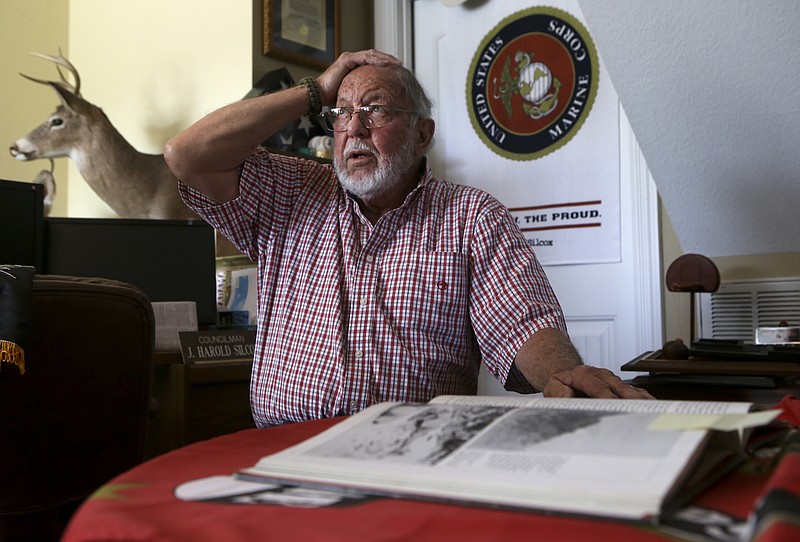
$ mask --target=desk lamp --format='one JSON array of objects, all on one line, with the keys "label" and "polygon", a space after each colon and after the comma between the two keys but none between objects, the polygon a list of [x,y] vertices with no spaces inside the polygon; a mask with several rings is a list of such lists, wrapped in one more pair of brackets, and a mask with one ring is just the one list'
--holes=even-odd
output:
[{"label": "desk lamp", "polygon": [[704,292],[716,292],[720,284],[720,276],[717,266],[707,257],[702,255],[689,253],[678,257],[669,267],[666,274],[666,286],[669,291],[676,292],[687,292],[691,295],[690,316],[690,345],[694,343],[695,335],[695,298],[697,293]]}]

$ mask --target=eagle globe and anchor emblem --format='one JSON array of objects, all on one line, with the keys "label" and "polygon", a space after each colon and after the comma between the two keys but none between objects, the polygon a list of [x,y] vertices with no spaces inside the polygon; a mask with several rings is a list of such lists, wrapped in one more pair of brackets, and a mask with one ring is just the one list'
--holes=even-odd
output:
[{"label": "eagle globe and anchor emblem", "polygon": [[503,157],[513,160],[531,160],[540,158],[564,146],[582,127],[592,107],[597,92],[599,76],[597,53],[590,35],[580,21],[563,10],[539,6],[513,13],[498,23],[483,39],[473,55],[467,78],[466,94],[470,121],[477,135],[490,150]]},{"label": "eagle globe and anchor emblem", "polygon": [[541,119],[554,111],[558,104],[558,92],[561,86],[561,82],[552,73],[548,66],[544,63],[531,61],[535,56],[534,52],[529,53],[521,51],[517,51],[514,56],[514,60],[517,64],[516,69],[517,75],[513,77],[510,62],[507,60],[501,73],[501,85],[494,78],[494,89],[493,98],[501,100],[508,117],[513,117],[512,99],[513,95],[518,93],[523,100],[522,108],[526,115],[535,120]]}]

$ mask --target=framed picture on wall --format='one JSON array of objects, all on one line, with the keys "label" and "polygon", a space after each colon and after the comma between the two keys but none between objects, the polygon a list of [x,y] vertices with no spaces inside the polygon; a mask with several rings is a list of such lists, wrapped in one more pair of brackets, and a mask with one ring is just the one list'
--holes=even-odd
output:
[{"label": "framed picture on wall", "polygon": [[263,54],[313,68],[324,70],[336,59],[340,51],[340,0],[264,0],[263,11]]}]

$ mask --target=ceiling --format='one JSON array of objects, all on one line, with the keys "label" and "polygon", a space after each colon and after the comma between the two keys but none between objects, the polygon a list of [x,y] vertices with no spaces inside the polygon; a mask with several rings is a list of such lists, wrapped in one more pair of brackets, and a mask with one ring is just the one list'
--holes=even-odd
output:
[{"label": "ceiling", "polygon": [[638,0],[579,0],[579,5],[648,164],[683,251],[714,257],[790,252],[800,252],[800,19],[800,4],[794,0],[672,0],[655,2]]}]

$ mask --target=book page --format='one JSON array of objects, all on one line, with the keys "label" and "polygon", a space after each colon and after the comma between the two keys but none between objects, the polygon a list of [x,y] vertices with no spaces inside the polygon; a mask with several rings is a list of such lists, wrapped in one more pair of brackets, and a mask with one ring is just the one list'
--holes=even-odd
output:
[{"label": "book page", "polygon": [[586,410],[599,410],[660,413],[702,414],[745,413],[752,409],[752,403],[742,402],[689,401],[649,400],[574,398],[547,398],[537,394],[533,396],[472,396],[442,395],[431,400],[430,404],[452,404],[521,407],[550,408],[562,408]]}]

